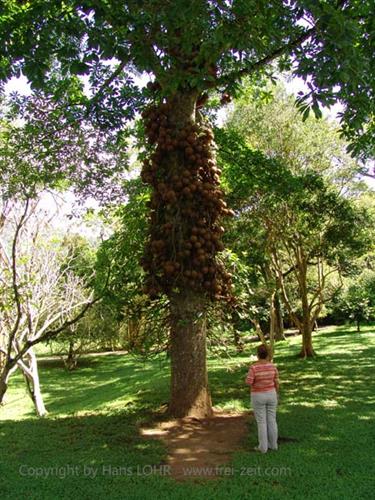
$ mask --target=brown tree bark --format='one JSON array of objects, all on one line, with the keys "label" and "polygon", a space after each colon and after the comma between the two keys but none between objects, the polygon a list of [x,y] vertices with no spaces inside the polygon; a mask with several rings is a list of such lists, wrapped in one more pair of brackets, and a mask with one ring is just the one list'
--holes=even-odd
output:
[{"label": "brown tree bark", "polygon": [[0,405],[4,403],[4,397],[7,390],[7,384],[3,375],[0,379]]},{"label": "brown tree bark", "polygon": [[240,336],[236,328],[234,328],[233,334],[233,338],[234,344],[238,353],[242,353],[244,350],[244,346]]},{"label": "brown tree bark", "polygon": [[275,295],[274,300],[275,322],[275,341],[285,340],[284,332],[284,328],[283,315],[282,313],[280,297],[278,292],[276,292]]},{"label": "brown tree bark", "polygon": [[307,291],[306,282],[306,271],[307,267],[304,267],[302,274],[303,278],[300,283],[300,289],[302,304],[302,312],[303,316],[302,321],[302,345],[301,349],[300,356],[304,358],[314,356],[315,354],[312,343],[312,335],[313,325],[315,321],[311,317],[311,312],[309,307]]},{"label": "brown tree bark", "polygon": [[315,318],[312,321],[308,297],[307,282],[307,262],[303,251],[299,246],[296,251],[298,271],[297,277],[298,281],[302,308],[302,344],[300,353],[300,357],[306,358],[314,356],[315,354],[312,343],[312,330]]},{"label": "brown tree bark", "polygon": [[307,357],[312,357],[316,354],[313,348],[312,339],[312,330],[310,322],[308,321],[309,322],[304,323],[302,331],[302,347],[300,353],[300,357],[306,358]]},{"label": "brown tree bark", "polygon": [[185,291],[174,295],[170,298],[171,316],[170,346],[171,366],[171,393],[169,407],[170,414],[176,417],[192,416],[198,418],[212,417],[212,406],[208,383],[206,360],[206,333],[205,322],[206,302],[204,298],[190,291]]},{"label": "brown tree bark", "polygon": [[[206,331],[205,324],[206,302],[203,296],[195,290],[180,290],[170,295],[170,347],[171,369],[171,392],[169,406],[169,413],[176,417],[193,416],[197,418],[208,417],[212,415],[212,406],[208,383],[208,379],[206,363]],[[196,105],[197,93],[184,93],[175,95],[171,100],[171,109],[170,120],[176,129],[183,129],[188,124],[195,122]],[[181,161],[181,156],[173,152],[165,159],[178,172],[182,172],[185,166]],[[182,227],[185,222],[181,215],[180,223]]]},{"label": "brown tree bark", "polygon": [[[270,334],[272,331],[272,337],[274,341],[285,340],[284,333],[284,329],[283,318],[280,299],[280,292],[277,285],[271,296],[270,301]],[[271,284],[274,280],[274,272],[269,264],[264,264],[263,269],[263,273],[267,282]]]},{"label": "brown tree bark", "polygon": [[208,388],[206,364],[206,344],[205,317],[208,300],[231,300],[230,287],[231,278],[217,258],[217,253],[225,249],[221,237],[224,230],[219,221],[222,216],[235,215],[227,206],[220,185],[221,170],[217,168],[213,133],[196,108],[199,91],[185,88],[168,97],[166,101],[150,107],[144,114],[146,135],[150,149],[150,157],[144,161],[141,176],[144,182],[151,185],[149,238],[146,244],[142,264],[146,273],[144,291],[153,299],[163,292],[170,300],[170,347],[172,388],[169,409],[171,414],[180,417],[187,416],[206,417],[212,414],[211,400]]},{"label": "brown tree bark", "polygon": [[74,340],[70,340],[69,342],[69,346],[68,353],[66,359],[64,359],[64,364],[67,370],[71,371],[77,368],[78,362],[78,356],[79,356],[78,352],[75,348]]}]

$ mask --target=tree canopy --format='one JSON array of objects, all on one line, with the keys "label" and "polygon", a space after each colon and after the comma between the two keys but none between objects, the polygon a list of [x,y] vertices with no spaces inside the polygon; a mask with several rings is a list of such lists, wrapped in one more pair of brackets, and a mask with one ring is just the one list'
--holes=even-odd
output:
[{"label": "tree canopy", "polygon": [[[299,104],[306,113],[310,106],[318,116],[321,107],[339,101],[345,106],[341,118],[344,132],[352,141],[354,150],[369,155],[373,153],[374,111],[374,61],[373,54],[374,26],[371,1],[350,2],[346,0],[295,0],[286,2],[254,0],[155,0],[144,2],[133,0],[127,2],[84,0],[18,2],[14,0],[5,0],[0,16],[0,80],[24,73],[35,88],[46,88],[58,99],[67,92],[76,118],[81,113],[86,113],[103,126],[121,127],[126,119],[133,117],[136,110],[156,94],[171,95],[178,91],[195,91],[200,94],[214,87],[225,93],[235,93],[241,76],[271,74],[270,63],[277,60],[276,69],[289,69],[306,81],[309,91],[299,97]],[[72,93],[72,83],[81,75],[87,75],[93,95],[89,98],[75,86]],[[134,74],[147,73],[156,80],[141,92],[134,81]]]},{"label": "tree canopy", "polygon": [[226,126],[233,128],[243,135],[252,148],[262,151],[267,157],[278,158],[296,173],[309,169],[313,169],[333,181],[337,186],[346,190],[354,188],[353,182],[360,172],[368,173],[363,165],[350,156],[347,151],[348,143],[339,133],[337,121],[324,117],[318,119],[310,115],[305,121],[295,106],[295,96],[289,93],[286,84],[256,86],[245,82],[240,98],[236,99],[226,122]]},{"label": "tree canopy", "polygon": [[[232,204],[237,210],[237,217],[229,227],[227,242],[233,250],[243,255],[248,266],[256,271],[252,286],[260,291],[259,297],[264,301],[265,292],[270,296],[279,291],[290,318],[303,335],[303,355],[312,355],[311,330],[325,303],[331,301],[342,286],[341,276],[346,272],[351,261],[367,251],[370,221],[369,212],[357,208],[350,198],[343,196],[332,182],[328,183],[319,172],[314,171],[314,162],[297,172],[279,159],[268,159],[260,153],[250,149],[242,136],[232,130],[216,133],[220,146],[220,162],[223,168],[225,181]],[[337,284],[332,282],[332,274],[336,277]]]}]

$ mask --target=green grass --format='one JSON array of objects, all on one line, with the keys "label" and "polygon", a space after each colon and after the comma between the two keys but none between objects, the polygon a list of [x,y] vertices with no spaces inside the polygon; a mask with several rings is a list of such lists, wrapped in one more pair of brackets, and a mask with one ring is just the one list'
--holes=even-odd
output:
[{"label": "green grass", "polygon": [[[278,420],[280,436],[294,438],[298,441],[282,442],[278,452],[261,455],[251,451],[256,443],[256,426],[252,422],[244,451],[235,454],[230,465],[231,475],[216,481],[176,483],[169,477],[154,474],[138,476],[138,471],[148,471],[147,466],[162,464],[167,454],[162,444],[139,436],[137,427],[157,417],[157,409],[168,400],[169,370],[165,359],[142,363],[126,356],[110,356],[84,359],[80,370],[70,373],[63,371],[61,363],[44,361],[40,362],[40,374],[47,407],[50,413],[47,419],[36,419],[19,375],[12,379],[6,406],[0,410],[0,483],[1,499],[93,499],[97,498],[120,499],[199,499],[294,498],[355,499],[372,497],[375,473],[374,447],[375,443],[375,381],[373,363],[375,352],[375,331],[369,326],[359,334],[348,328],[326,328],[315,335],[315,346],[319,356],[312,360],[296,359],[300,341],[298,336],[278,344],[276,358],[282,383]],[[249,409],[249,399],[244,380],[253,345],[247,353],[226,359],[210,358],[209,363],[210,385],[215,406],[228,409]],[[98,472],[95,478],[84,476],[89,466]],[[114,474],[116,466],[129,469],[118,476]],[[112,465],[112,474],[104,474],[108,467]],[[37,473],[49,474],[49,477],[35,477]]]}]

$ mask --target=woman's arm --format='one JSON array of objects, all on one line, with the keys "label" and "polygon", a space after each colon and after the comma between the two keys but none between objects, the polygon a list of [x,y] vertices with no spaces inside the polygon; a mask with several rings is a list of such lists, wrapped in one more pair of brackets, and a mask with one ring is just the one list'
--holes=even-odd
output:
[{"label": "woman's arm", "polygon": [[254,381],[254,377],[255,375],[252,365],[249,369],[247,376],[245,380],[245,383],[248,385],[252,385]]},{"label": "woman's arm", "polygon": [[277,393],[279,393],[279,376],[278,371],[276,365],[275,368],[275,373],[274,382],[275,388]]}]

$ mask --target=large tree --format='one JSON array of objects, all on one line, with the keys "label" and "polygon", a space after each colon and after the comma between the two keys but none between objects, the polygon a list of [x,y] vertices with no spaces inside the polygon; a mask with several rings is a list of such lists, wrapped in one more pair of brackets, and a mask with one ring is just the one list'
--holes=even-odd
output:
[{"label": "large tree", "polygon": [[[170,410],[175,415],[210,415],[212,411],[207,378],[205,355],[205,313],[207,300],[229,296],[228,277],[216,261],[216,253],[221,250],[219,217],[228,213],[219,186],[219,174],[215,165],[213,135],[205,123],[202,112],[208,91],[218,88],[226,102],[244,75],[269,75],[269,63],[278,60],[280,68],[291,68],[309,83],[309,92],[301,102],[302,107],[311,105],[316,113],[320,106],[340,100],[344,105],[343,126],[347,134],[354,139],[360,137],[362,150],[369,144],[374,103],[372,41],[374,32],[370,1],[350,2],[343,0],[305,0],[288,2],[255,0],[152,0],[148,1],[82,0],[38,0],[28,3],[6,0],[1,15],[0,77],[4,80],[22,71],[35,87],[43,87],[58,100],[65,96],[71,80],[78,75],[87,75],[93,95],[90,99],[76,92],[63,103],[71,121],[89,116],[99,126],[120,130],[128,119],[151,103],[144,114],[148,143],[143,178],[152,187],[150,239],[144,263],[148,276],[148,292],[153,295],[164,291],[170,300],[172,384]],[[130,74],[147,72],[152,81],[142,93],[135,84]]]},{"label": "large tree", "polygon": [[[313,356],[312,329],[324,306],[336,295],[341,286],[340,275],[345,273],[349,263],[369,248],[369,230],[372,226],[370,212],[356,207],[353,199],[342,195],[333,183],[329,184],[320,174],[308,169],[297,174],[277,160],[264,157],[261,153],[252,151],[241,136],[231,131],[219,131],[218,136],[222,147],[220,157],[232,203],[236,206],[238,215],[229,233],[232,239],[233,248],[238,251],[248,250],[247,261],[259,269],[268,288],[272,299],[279,293],[292,321],[302,334],[301,356]],[[274,300],[270,300],[271,310],[275,308]]]},{"label": "large tree", "polygon": [[22,372],[38,416],[44,416],[46,413],[39,381],[37,359],[33,347],[37,344],[54,338],[79,320],[92,303],[92,292],[86,288],[84,280],[74,273],[74,256],[51,231],[50,218],[38,205],[38,200],[25,199],[0,201],[0,405],[6,392],[10,376],[18,367]]},{"label": "large tree", "polygon": [[[298,268],[292,264],[293,271],[284,276],[288,269],[285,258],[297,244],[296,226],[280,203],[283,198],[291,209],[293,195],[298,187],[296,183],[297,177],[313,171],[322,176],[329,185],[334,186],[347,196],[353,196],[364,186],[358,175],[365,168],[346,151],[348,144],[339,133],[337,123],[327,119],[310,116],[304,120],[295,105],[295,97],[288,93],[284,85],[280,83],[276,86],[262,82],[258,85],[245,83],[241,96],[235,100],[225,124],[226,134],[221,134],[223,140],[219,144],[222,148],[221,158],[225,163],[232,162],[226,172],[230,175],[229,184],[236,184],[242,175],[239,165],[247,172],[246,183],[242,184],[248,191],[244,199],[239,189],[231,194],[231,204],[248,204],[258,188],[263,192],[261,199],[268,198],[261,210],[253,211],[251,220],[238,217],[235,226],[235,246],[251,243],[252,251],[249,258],[261,272],[262,277],[260,291],[264,290],[264,283],[268,283],[270,302],[271,331],[276,325],[275,338],[282,337],[282,327],[280,301],[280,287],[288,282],[287,288],[295,290],[293,294],[285,294],[284,300],[288,299],[286,309],[294,318],[294,322],[301,331],[306,330],[306,337],[311,338],[311,326],[322,307],[320,301],[313,303],[310,313],[307,303],[307,279],[314,281],[308,257],[305,274],[299,257],[300,273],[304,274],[303,285],[299,286],[294,275]],[[305,321],[296,312],[302,307],[296,307],[300,294],[305,294]],[[267,158],[279,160],[273,163],[265,158],[257,169],[256,164],[263,158],[242,144],[245,139],[247,145],[264,153]],[[272,234],[276,244],[273,264],[266,250]],[[302,207],[307,213],[314,208],[309,203],[309,191],[305,188],[300,199],[306,198],[306,204]],[[315,242],[317,226],[310,220],[306,226],[310,237]],[[259,226],[262,214],[269,218],[268,231],[263,231]],[[286,247],[281,258],[277,243],[285,239]],[[335,270],[325,266],[324,272],[320,262],[321,278],[327,271],[331,277]],[[315,210],[315,216],[326,220],[327,212],[324,208],[320,213]],[[295,232],[292,238],[287,239],[287,228],[292,225]],[[300,203],[294,203],[293,212],[297,220]],[[234,134],[231,141],[231,130],[237,131],[239,135]],[[278,200],[273,199],[279,186]],[[291,254],[289,260],[295,261],[295,256]],[[274,274],[277,262],[278,277]],[[332,294],[324,292],[325,299]],[[272,169],[274,173],[271,179],[269,174]],[[333,217],[337,220],[337,209]],[[272,213],[273,205],[277,209]],[[263,209],[267,205],[268,212]],[[306,350],[313,352],[312,348]]]}]

